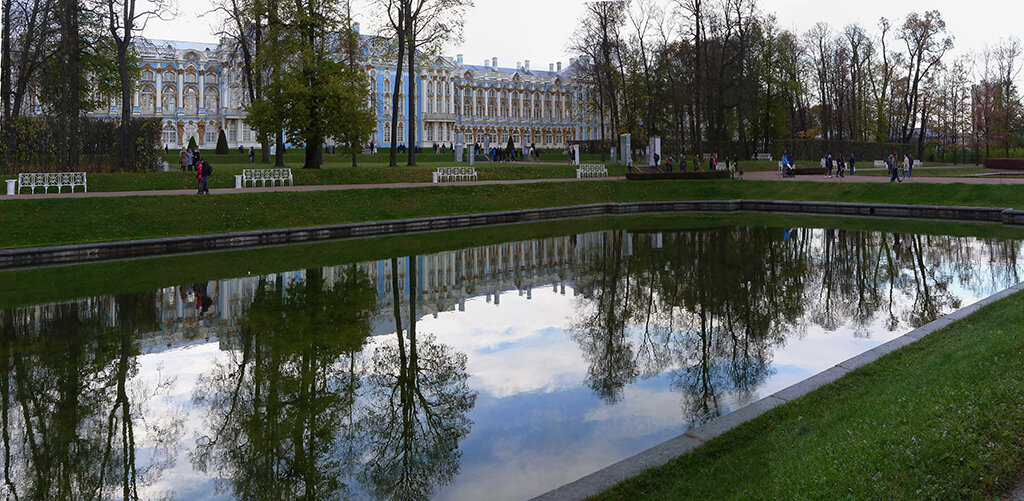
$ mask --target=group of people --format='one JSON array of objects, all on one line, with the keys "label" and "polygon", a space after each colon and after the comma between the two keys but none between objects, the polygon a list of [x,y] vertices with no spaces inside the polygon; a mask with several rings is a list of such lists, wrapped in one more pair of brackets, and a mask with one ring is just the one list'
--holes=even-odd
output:
[{"label": "group of people", "polygon": [[825,176],[832,179],[833,175],[841,178],[845,177],[848,168],[851,176],[855,174],[855,157],[851,154],[845,158],[840,153],[834,156],[831,154],[826,154],[820,161],[822,167],[825,171]]},{"label": "group of people", "polygon": [[[184,146],[180,151],[179,156],[180,166],[182,173],[187,170],[196,172],[197,182],[197,194],[210,194],[208,186],[208,178],[212,173],[212,167],[207,160],[201,158],[199,147],[190,149]],[[252,163],[254,155],[254,150],[250,146],[250,163]]]},{"label": "group of people", "polygon": [[902,182],[902,180],[912,178],[912,171],[914,163],[913,157],[908,153],[903,155],[902,163],[899,163],[897,152],[892,152],[887,158],[885,162],[890,178],[890,182]]}]

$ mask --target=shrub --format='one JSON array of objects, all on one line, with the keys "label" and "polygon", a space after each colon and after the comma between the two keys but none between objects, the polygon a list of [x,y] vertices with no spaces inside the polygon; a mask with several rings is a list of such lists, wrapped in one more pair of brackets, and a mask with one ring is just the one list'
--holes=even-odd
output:
[{"label": "shrub", "polygon": [[187,147],[190,151],[197,148],[197,144],[194,136],[191,136],[188,142]]},{"label": "shrub", "polygon": [[227,141],[225,132],[222,128],[219,132],[218,139],[216,147],[216,154],[228,154],[229,152],[228,142]]},{"label": "shrub", "polygon": [[987,158],[982,162],[986,168],[994,169],[1017,170],[1024,170],[1024,159],[1018,158]]},{"label": "shrub", "polygon": [[145,171],[155,169],[161,161],[159,147],[162,120],[154,118],[132,118],[129,123],[129,144],[134,145],[134,165],[121,165],[117,153],[120,139],[118,122],[113,120],[84,118],[80,121],[78,129],[73,135],[79,151],[77,165],[67,166],[67,151],[61,151],[61,145],[68,143],[60,138],[67,133],[54,117],[20,117],[3,124],[3,137],[0,143],[0,171],[12,173],[19,172],[52,172],[64,170],[95,172],[130,171]]}]

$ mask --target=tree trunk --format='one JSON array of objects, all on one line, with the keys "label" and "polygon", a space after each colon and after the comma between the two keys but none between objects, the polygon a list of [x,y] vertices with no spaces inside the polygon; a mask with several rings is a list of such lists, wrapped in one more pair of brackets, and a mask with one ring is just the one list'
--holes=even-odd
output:
[{"label": "tree trunk", "polygon": [[404,65],[404,54],[406,46],[404,38],[405,34],[404,30],[396,29],[396,39],[398,42],[398,53],[394,85],[392,97],[391,116],[391,142],[389,156],[389,166],[393,167],[397,166],[397,145],[398,143],[397,130],[399,103],[399,96]]},{"label": "tree trunk", "polygon": [[[415,166],[416,130],[416,95],[417,83],[415,73],[415,65],[416,35],[414,30],[409,29],[409,37],[407,53],[408,61],[408,99],[407,103],[408,107],[408,155],[407,166]],[[407,27],[412,26],[407,20]]]}]

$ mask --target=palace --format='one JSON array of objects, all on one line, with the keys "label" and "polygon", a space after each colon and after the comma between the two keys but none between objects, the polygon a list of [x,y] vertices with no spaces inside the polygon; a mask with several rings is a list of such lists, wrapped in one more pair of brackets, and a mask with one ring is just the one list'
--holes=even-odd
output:
[{"label": "palace", "polygon": [[[561,63],[551,64],[546,71],[531,69],[529,61],[517,63],[515,68],[500,67],[496,57],[479,66],[465,64],[461,54],[454,58],[438,57],[417,69],[415,124],[417,145],[428,149],[435,144],[455,144],[458,132],[463,132],[465,143],[484,143],[486,137],[494,144],[505,145],[511,136],[517,147],[532,144],[539,148],[559,148],[573,142],[597,139],[599,132],[596,118],[586,105],[587,91],[576,77],[587,60],[574,58],[564,69]],[[256,134],[245,122],[244,107],[248,100],[241,71],[230,44],[224,41],[218,44],[149,39],[139,41],[140,77],[133,100],[133,115],[160,117],[163,121],[162,144],[171,149],[179,148],[193,137],[202,148],[214,148],[220,129],[224,129],[230,148],[259,146]],[[397,144],[407,146],[408,103],[405,91],[399,94],[399,109],[392,110],[393,81],[396,77],[394,64],[366,56],[361,64],[371,83],[370,103],[377,116],[377,129],[369,140],[384,147],[391,143],[391,113],[398,113]],[[113,99],[108,107],[91,111],[88,115],[96,117],[120,117],[120,99]],[[409,85],[408,72],[401,76],[403,90]]]}]

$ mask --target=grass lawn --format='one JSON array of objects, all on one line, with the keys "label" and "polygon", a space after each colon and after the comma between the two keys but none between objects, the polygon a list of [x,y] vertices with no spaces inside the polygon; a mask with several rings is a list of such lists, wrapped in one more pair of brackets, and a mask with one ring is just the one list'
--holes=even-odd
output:
[{"label": "grass lawn", "polygon": [[999,301],[948,327],[860,369],[800,399],[778,407],[665,465],[626,481],[595,498],[602,499],[993,499],[1008,492],[1024,471],[1024,340],[1024,292]]},{"label": "grass lawn", "polygon": [[990,206],[1024,208],[1024,193],[1014,185],[835,183],[722,180],[680,180],[651,182],[601,181],[515,185],[441,186],[309,192],[232,193],[209,196],[153,196],[97,198],[25,199],[3,201],[5,210],[0,213],[0,248],[21,247],[104,241],[355,222],[609,202],[705,199],[764,199]]}]

